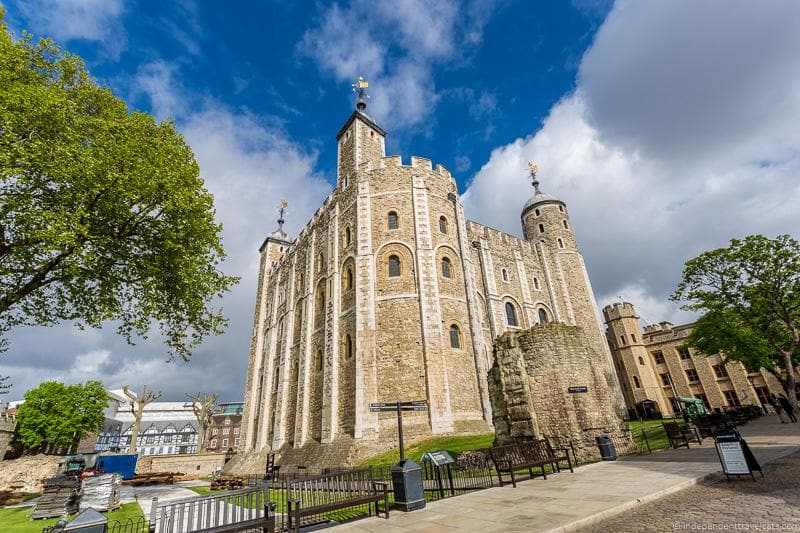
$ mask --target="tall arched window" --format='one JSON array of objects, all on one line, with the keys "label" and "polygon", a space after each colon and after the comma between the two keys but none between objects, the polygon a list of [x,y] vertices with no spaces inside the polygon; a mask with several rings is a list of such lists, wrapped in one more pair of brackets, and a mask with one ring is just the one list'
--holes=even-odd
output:
[{"label": "tall arched window", "polygon": [[509,302],[505,303],[505,309],[507,322],[508,326],[517,327],[518,325],[516,310],[513,304]]},{"label": "tall arched window", "polygon": [[562,239],[560,238],[557,239],[558,247],[562,249],[564,248],[564,244]]},{"label": "tall arched window", "polygon": [[301,272],[298,277],[297,286],[297,291],[298,293],[302,293],[304,289],[304,274]]},{"label": "tall arched window", "polygon": [[318,350],[316,356],[316,361],[317,371],[321,371],[323,367],[323,354],[322,350]]},{"label": "tall arched window", "polygon": [[346,226],[344,235],[345,239],[345,246],[349,245],[351,241],[351,231],[349,227],[347,227]]},{"label": "tall arched window", "polygon": [[539,281],[537,277],[534,277],[533,280],[534,284],[534,288],[537,290],[540,290],[540,286]]},{"label": "tall arched window", "polygon": [[323,270],[324,264],[324,255],[321,251],[318,255],[317,265],[317,269],[320,271]]},{"label": "tall arched window", "polygon": [[442,268],[442,273],[443,277],[448,278],[452,278],[452,267],[450,259],[447,257],[443,257],[441,262]]},{"label": "tall arched window", "polygon": [[538,309],[538,314],[540,323],[547,323],[549,320],[549,318],[546,310],[542,308]]},{"label": "tall arched window", "polygon": [[634,382],[635,388],[640,388],[640,384],[639,380],[637,376],[633,376],[633,380]]},{"label": "tall arched window", "polygon": [[501,273],[502,275],[502,279],[507,282],[509,280],[508,275],[508,273],[506,269],[502,269]]},{"label": "tall arched window", "polygon": [[640,365],[643,366],[644,366],[644,362],[643,357],[639,356],[638,359]]},{"label": "tall arched window", "polygon": [[448,233],[447,228],[447,219],[443,216],[441,216],[439,220],[439,228],[441,233],[446,234]]},{"label": "tall arched window", "polygon": [[354,279],[353,275],[353,271],[351,267],[347,267],[346,271],[345,272],[345,290],[352,290],[353,288],[353,283]]},{"label": "tall arched window", "polygon": [[396,255],[391,255],[388,260],[388,273],[389,277],[399,277],[401,274],[401,269],[400,258]]},{"label": "tall arched window", "polygon": [[387,224],[388,222],[388,229],[391,230],[398,229],[399,225],[398,216],[396,212],[392,211],[388,213]]},{"label": "tall arched window", "polygon": [[315,327],[321,327],[325,313],[325,292],[324,288],[320,287],[317,292],[315,316]]},{"label": "tall arched window", "polygon": [[461,348],[460,337],[460,332],[458,326],[454,324],[450,326],[450,340],[451,348],[455,348],[457,349]]},{"label": "tall arched window", "polygon": [[539,230],[540,233],[544,233],[545,229],[543,224],[539,224],[538,226]]}]

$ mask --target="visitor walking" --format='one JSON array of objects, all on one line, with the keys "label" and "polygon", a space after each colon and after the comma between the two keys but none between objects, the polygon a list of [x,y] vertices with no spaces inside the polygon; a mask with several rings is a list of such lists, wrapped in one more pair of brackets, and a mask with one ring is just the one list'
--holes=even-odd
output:
[{"label": "visitor walking", "polygon": [[786,418],[784,417],[783,410],[781,403],[778,398],[776,394],[772,394],[769,398],[769,402],[778,416],[782,424],[786,424],[787,422]]},{"label": "visitor walking", "polygon": [[791,422],[796,423],[797,419],[794,414],[794,410],[789,400],[783,395],[779,395],[779,401],[783,409],[786,413]]}]

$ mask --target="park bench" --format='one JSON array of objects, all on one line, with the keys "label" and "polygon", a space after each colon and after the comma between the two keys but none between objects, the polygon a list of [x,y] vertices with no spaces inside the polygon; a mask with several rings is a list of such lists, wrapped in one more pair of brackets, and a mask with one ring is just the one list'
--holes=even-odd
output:
[{"label": "park bench", "polygon": [[288,531],[299,532],[300,528],[329,521],[328,513],[356,506],[367,504],[371,516],[373,503],[376,516],[380,515],[379,503],[383,502],[383,511],[385,518],[389,518],[388,484],[374,480],[372,468],[365,468],[314,476],[287,483],[287,507]]},{"label": "park bench", "polygon": [[504,485],[503,474],[510,474],[512,486],[516,487],[515,471],[527,469],[531,478],[535,477],[533,469],[539,466],[542,476],[546,479],[545,465],[552,465],[554,459],[547,450],[546,445],[542,446],[541,441],[531,441],[521,443],[497,446],[488,449],[487,452],[495,467],[500,485]]},{"label": "park bench", "polygon": [[663,422],[662,424],[664,428],[671,447],[676,448],[680,446],[685,446],[689,449],[689,440],[695,440],[702,444],[702,438],[699,433],[699,432],[694,429],[681,428],[676,422]]},{"label": "park bench", "polygon": [[544,438],[543,441],[547,448],[549,454],[553,459],[553,467],[557,472],[561,472],[561,466],[565,460],[571,473],[574,473],[572,462],[570,458],[570,447],[553,447],[548,438]]}]

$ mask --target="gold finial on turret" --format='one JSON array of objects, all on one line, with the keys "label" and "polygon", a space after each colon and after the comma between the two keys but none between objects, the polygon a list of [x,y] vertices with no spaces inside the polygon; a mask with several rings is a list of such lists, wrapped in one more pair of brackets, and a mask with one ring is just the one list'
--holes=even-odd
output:
[{"label": "gold finial on turret", "polygon": [[363,111],[366,107],[366,99],[369,99],[369,95],[366,94],[366,90],[369,86],[369,82],[362,77],[364,76],[359,76],[355,83],[352,84],[352,89],[357,95],[357,109]]},{"label": "gold finial on turret", "polygon": [[540,194],[539,187],[539,182],[537,176],[539,170],[539,166],[531,161],[528,162],[529,172],[530,176],[532,180],[532,185],[535,190],[535,194]]}]

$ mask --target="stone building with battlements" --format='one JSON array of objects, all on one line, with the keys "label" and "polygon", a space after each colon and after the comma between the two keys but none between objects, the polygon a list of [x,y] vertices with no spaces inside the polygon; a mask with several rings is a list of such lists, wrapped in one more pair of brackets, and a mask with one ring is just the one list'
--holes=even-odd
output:
[{"label": "stone building with battlements", "polygon": [[282,213],[277,230],[266,237],[260,248],[260,267],[245,393],[241,449],[244,453],[279,451],[285,461],[352,463],[372,451],[396,445],[396,415],[370,412],[369,403],[427,399],[429,410],[404,416],[404,430],[410,438],[442,434],[464,434],[492,431],[492,415],[486,374],[493,362],[492,341],[507,331],[524,330],[545,321],[581,327],[587,342],[602,357],[599,363],[618,406],[624,407],[587,272],[577,246],[566,203],[541,191],[532,167],[534,194],[521,209],[523,239],[466,219],[455,179],[446,168],[421,157],[411,157],[410,164],[385,153],[385,132],[367,113],[363,97],[337,134],[337,185],[295,239],[285,233]]},{"label": "stone building with battlements", "polygon": [[701,399],[709,410],[745,405],[768,406],[770,394],[783,394],[784,390],[774,375],[764,369],[749,373],[741,363],[731,361],[723,365],[722,354],[705,355],[685,345],[694,323],[675,325],[668,322],[648,325],[642,328],[639,317],[633,305],[627,302],[619,302],[604,307],[603,312],[607,327],[607,336],[629,414],[633,418],[646,415],[642,402],[655,402],[659,412],[666,417],[681,414],[681,407],[675,397],[693,397]]}]

